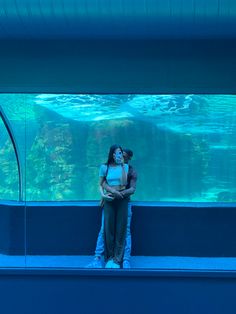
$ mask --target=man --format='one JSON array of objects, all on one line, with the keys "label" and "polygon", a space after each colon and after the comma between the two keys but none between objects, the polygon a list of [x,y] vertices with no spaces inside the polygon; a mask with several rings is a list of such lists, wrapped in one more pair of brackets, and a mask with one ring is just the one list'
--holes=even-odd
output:
[{"label": "man", "polygon": [[[100,231],[98,236],[97,241],[94,260],[86,267],[90,268],[103,268],[102,256],[104,253],[104,210],[102,210],[102,222]],[[129,201],[128,208],[128,218],[127,222],[126,241],[124,254],[123,261],[123,268],[130,268],[131,243],[131,236],[130,227],[131,223],[132,213],[131,203]],[[121,198],[125,197],[130,199],[130,195],[134,194],[136,188],[137,174],[133,167],[130,164],[127,177],[127,184],[125,190],[119,192]],[[133,152],[129,149],[123,149],[124,164],[125,163],[129,164],[129,162],[133,156]],[[106,182],[104,182],[101,188],[107,191],[107,192],[112,194],[112,189],[108,186]]]}]

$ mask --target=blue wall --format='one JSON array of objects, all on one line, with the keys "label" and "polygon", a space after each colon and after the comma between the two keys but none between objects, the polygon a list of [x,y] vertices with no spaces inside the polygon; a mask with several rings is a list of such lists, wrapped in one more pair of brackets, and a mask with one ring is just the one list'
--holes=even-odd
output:
[{"label": "blue wall", "polygon": [[[236,230],[235,226],[236,216],[235,204],[219,203],[157,203],[153,204],[143,203],[136,203],[133,207],[133,216],[131,228],[132,234],[132,255],[155,256],[195,256],[236,257]],[[101,211],[96,202],[82,203],[27,203],[26,211],[23,203],[13,203],[1,205],[0,211],[2,226],[0,230],[1,252],[5,254],[15,255],[23,255],[25,251],[24,243],[26,242],[26,254],[39,255],[93,255],[101,221]]]}]

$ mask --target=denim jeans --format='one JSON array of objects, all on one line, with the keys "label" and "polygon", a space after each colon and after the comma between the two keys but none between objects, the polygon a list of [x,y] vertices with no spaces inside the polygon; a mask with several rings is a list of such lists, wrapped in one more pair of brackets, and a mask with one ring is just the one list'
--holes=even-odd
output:
[{"label": "denim jeans", "polygon": [[[132,207],[130,201],[128,204],[128,216],[127,225],[126,238],[124,254],[123,260],[130,260],[131,250],[131,243],[132,245],[131,238],[131,234],[130,229],[132,214]],[[95,257],[101,257],[104,253],[104,209],[102,209],[101,230],[100,228],[99,234],[97,240],[95,252]]]}]

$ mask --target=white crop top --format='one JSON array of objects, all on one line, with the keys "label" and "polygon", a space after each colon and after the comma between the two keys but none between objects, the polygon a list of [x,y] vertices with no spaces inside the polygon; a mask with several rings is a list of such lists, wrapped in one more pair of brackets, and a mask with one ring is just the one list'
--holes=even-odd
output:
[{"label": "white crop top", "polygon": [[[104,165],[101,165],[99,172],[99,177],[104,177],[106,176],[106,180],[108,185],[113,186],[121,185],[122,171],[122,167],[121,165],[111,166],[108,167],[108,171],[107,176],[106,175],[107,169],[107,165],[103,164]],[[124,167],[126,175],[128,174],[128,164],[124,164]]]}]

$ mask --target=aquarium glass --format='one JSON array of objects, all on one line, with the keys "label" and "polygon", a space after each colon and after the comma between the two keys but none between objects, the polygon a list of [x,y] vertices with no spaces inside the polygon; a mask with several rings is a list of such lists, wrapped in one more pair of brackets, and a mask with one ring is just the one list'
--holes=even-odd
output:
[{"label": "aquarium glass", "polygon": [[[25,176],[25,196],[27,201],[59,201],[82,200],[98,200],[98,173],[100,165],[106,161],[109,148],[114,142],[132,150],[134,154],[131,162],[138,174],[137,190],[131,199],[141,201],[222,201],[231,202],[236,200],[236,109],[236,96],[232,95],[90,95],[38,94],[0,94],[1,103],[6,115],[11,122],[19,148]],[[16,164],[13,150],[6,132],[1,132],[1,150],[5,152],[0,156],[4,159],[0,183],[7,182],[1,188],[3,198],[16,199],[18,186]],[[9,169],[9,161],[13,169]]]},{"label": "aquarium glass", "polygon": [[[0,122],[0,189],[2,202],[15,202],[13,208],[1,207],[1,265],[6,266],[52,267],[56,266],[81,267],[86,266],[94,252],[97,235],[100,228],[101,211],[94,205],[98,204],[100,197],[98,190],[99,174],[100,165],[106,162],[110,146],[116,143],[133,151],[132,164],[138,175],[136,192],[132,197],[132,201],[152,202],[236,202],[236,96],[232,95],[104,95],[24,94],[0,94],[1,117]],[[86,208],[70,203],[65,214],[64,203],[70,201],[91,201],[97,202],[85,213]],[[91,221],[90,219],[96,219],[97,227],[90,231],[90,235],[83,234],[85,222]],[[14,139],[20,163],[21,175],[19,173],[12,139]],[[179,217],[180,208],[172,214],[174,226]],[[162,228],[162,224],[154,221],[152,228]],[[11,133],[11,138],[4,122],[4,116]],[[208,224],[205,216],[201,216],[203,224]],[[47,202],[45,206],[38,206],[39,201]],[[22,193],[18,193],[21,179]],[[155,240],[158,248],[162,245]],[[199,216],[202,210],[198,209]]]}]

